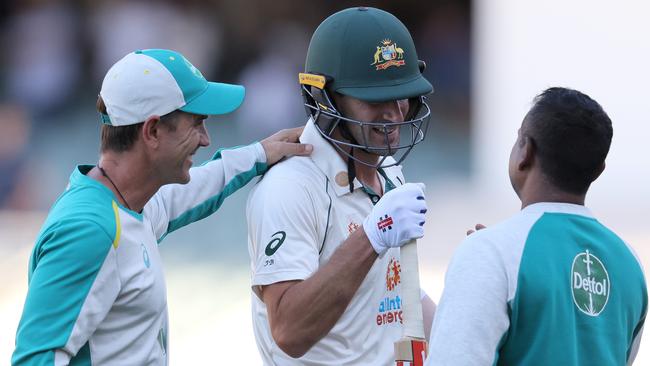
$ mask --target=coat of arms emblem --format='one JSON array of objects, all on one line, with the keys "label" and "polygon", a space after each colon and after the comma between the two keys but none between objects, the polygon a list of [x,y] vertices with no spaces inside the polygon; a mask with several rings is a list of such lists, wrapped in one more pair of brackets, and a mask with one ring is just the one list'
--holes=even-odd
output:
[{"label": "coat of arms emblem", "polygon": [[401,48],[394,42],[389,39],[385,39],[381,42],[381,46],[376,46],[376,50],[374,56],[374,62],[370,65],[375,65],[377,70],[383,70],[389,67],[394,66],[398,67],[405,65],[404,54],[404,50]]}]

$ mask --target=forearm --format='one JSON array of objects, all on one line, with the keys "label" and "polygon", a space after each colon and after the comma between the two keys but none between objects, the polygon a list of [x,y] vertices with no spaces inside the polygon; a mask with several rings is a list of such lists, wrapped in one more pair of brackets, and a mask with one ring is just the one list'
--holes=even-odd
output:
[{"label": "forearm", "polygon": [[345,310],[373,264],[377,255],[369,243],[363,230],[357,230],[334,252],[329,262],[307,279],[289,286],[279,298],[278,304],[272,307],[275,311],[269,313],[270,323],[274,339],[279,346],[288,354],[293,357],[300,357],[331,330]]},{"label": "forearm", "polygon": [[264,172],[267,168],[264,151],[259,143],[231,150],[219,150],[212,160],[201,166],[190,169],[190,181],[186,184],[172,184],[161,187],[152,200],[154,206],[164,211],[162,216],[169,223],[166,232],[171,232],[183,226],[206,217],[215,212],[227,197],[247,184],[250,180]]}]

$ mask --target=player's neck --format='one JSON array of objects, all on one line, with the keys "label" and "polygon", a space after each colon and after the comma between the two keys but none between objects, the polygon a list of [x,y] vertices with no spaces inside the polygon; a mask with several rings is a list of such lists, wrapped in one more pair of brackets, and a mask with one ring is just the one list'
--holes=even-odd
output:
[{"label": "player's neck", "polygon": [[361,183],[370,188],[379,195],[383,195],[383,190],[380,178],[376,168],[366,166],[362,164],[355,162],[356,166],[356,174],[357,178]]},{"label": "player's neck", "polygon": [[[355,176],[361,183],[370,188],[379,195],[383,195],[382,185],[377,172],[377,168],[373,166],[377,164],[379,158],[377,155],[371,154],[359,149],[354,149],[354,158],[367,163],[365,164],[361,163],[353,159],[353,162],[355,166]],[[350,157],[346,154],[338,150],[336,151],[342,159],[347,163]]]},{"label": "player's neck", "polygon": [[102,153],[98,165],[103,169],[106,176],[97,168],[90,172],[91,177],[108,187],[112,191],[123,206],[127,207],[136,212],[141,212],[144,206],[157,191],[161,186],[156,179],[151,179],[157,175],[151,170],[151,165],[143,161],[142,154],[129,152],[125,153],[110,153]]},{"label": "player's neck", "polygon": [[568,203],[580,205],[584,205],[586,196],[586,194],[576,194],[564,191],[558,188],[544,176],[540,174],[534,174],[534,176],[529,176],[518,194],[521,201],[521,207],[522,209],[532,204],[543,202]]},{"label": "player's neck", "polygon": [[[355,161],[355,166],[356,176],[359,181],[366,186],[370,187],[374,192],[380,195],[383,195],[383,191],[380,179],[377,170],[374,166],[369,166],[365,164]],[[357,149],[355,152],[355,157],[364,162],[371,165],[376,165],[379,159],[377,155],[367,153],[367,152]]]}]

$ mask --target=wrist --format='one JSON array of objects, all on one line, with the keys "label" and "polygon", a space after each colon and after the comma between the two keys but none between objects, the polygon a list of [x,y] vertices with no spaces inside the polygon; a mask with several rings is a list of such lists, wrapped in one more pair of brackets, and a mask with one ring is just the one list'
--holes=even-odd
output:
[{"label": "wrist", "polygon": [[358,253],[361,257],[365,257],[368,255],[375,257],[379,254],[378,253],[368,236],[362,225],[360,228],[353,232],[350,236],[359,246],[361,248],[363,248],[363,252]]},{"label": "wrist", "polygon": [[374,229],[373,225],[370,221],[368,217],[364,221],[362,227],[363,230],[356,230],[362,232],[363,238],[376,254],[381,255],[388,249],[381,245],[381,240],[378,235]]},{"label": "wrist", "polygon": [[256,150],[256,154],[257,158],[256,160],[262,163],[267,163],[269,159],[267,150],[268,146],[263,139],[262,141],[254,143]]}]

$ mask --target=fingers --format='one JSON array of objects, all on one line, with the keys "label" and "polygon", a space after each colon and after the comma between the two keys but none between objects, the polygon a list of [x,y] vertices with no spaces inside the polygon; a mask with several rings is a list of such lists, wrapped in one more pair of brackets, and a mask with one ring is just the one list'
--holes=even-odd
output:
[{"label": "fingers", "polygon": [[392,190],[388,191],[385,195],[398,195],[405,194],[405,197],[411,197],[413,194],[419,200],[425,201],[425,185],[422,183],[406,183],[400,186],[399,186]]},{"label": "fingers", "polygon": [[283,158],[297,155],[300,156],[310,155],[313,150],[313,146],[309,144],[303,144],[299,143],[299,139],[305,126],[282,130],[260,141],[265,151],[267,158],[267,164],[272,165],[274,164]]},{"label": "fingers", "polygon": [[418,201],[409,208],[421,218],[416,222],[420,227],[424,226],[425,220],[425,216],[427,209],[426,201],[424,191],[426,186],[422,183],[407,183],[397,188],[397,189],[405,192],[406,194],[405,198],[411,200],[414,196],[416,199]]},{"label": "fingers", "polygon": [[423,225],[419,225],[414,231],[414,239],[420,239],[424,237],[424,230]]},{"label": "fingers", "polygon": [[299,127],[281,130],[273,135],[267,138],[267,140],[275,142],[289,142],[293,143],[298,142],[304,128],[304,126]]},{"label": "fingers", "polygon": [[426,187],[424,183],[407,183],[407,184],[412,186],[414,190],[418,192],[417,199],[420,200],[425,200],[425,193]]},{"label": "fingers", "polygon": [[288,142],[282,142],[278,143],[280,155],[288,157],[297,155],[298,156],[303,156],[311,154],[313,150],[313,145],[309,144],[296,143]]},{"label": "fingers", "polygon": [[468,236],[475,232],[476,231],[481,230],[486,228],[486,226],[482,224],[476,224],[474,228],[475,229],[471,229],[467,230],[466,235]]},{"label": "fingers", "polygon": [[300,126],[302,127],[298,127],[286,130],[287,136],[287,142],[298,142],[304,128],[304,126]]},{"label": "fingers", "polygon": [[264,148],[267,156],[267,164],[272,165],[274,164],[283,158],[297,155],[299,156],[303,156],[311,154],[313,150],[313,145],[309,144],[294,143],[290,142],[270,141],[262,142]]}]

